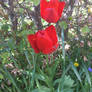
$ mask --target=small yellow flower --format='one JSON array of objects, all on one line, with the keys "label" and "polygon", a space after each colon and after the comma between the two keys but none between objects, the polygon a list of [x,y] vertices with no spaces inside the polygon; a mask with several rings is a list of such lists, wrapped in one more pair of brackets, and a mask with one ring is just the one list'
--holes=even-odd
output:
[{"label": "small yellow flower", "polygon": [[88,9],[88,13],[92,13],[92,7],[91,7],[89,8]]},{"label": "small yellow flower", "polygon": [[75,62],[74,65],[76,67],[80,66],[79,65],[79,63]]}]

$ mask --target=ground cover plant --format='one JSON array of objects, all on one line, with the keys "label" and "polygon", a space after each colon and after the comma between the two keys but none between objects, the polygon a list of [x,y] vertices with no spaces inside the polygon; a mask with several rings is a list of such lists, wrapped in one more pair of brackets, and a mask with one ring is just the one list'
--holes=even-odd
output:
[{"label": "ground cover plant", "polygon": [[90,0],[0,0],[0,92],[92,92],[92,1]]}]

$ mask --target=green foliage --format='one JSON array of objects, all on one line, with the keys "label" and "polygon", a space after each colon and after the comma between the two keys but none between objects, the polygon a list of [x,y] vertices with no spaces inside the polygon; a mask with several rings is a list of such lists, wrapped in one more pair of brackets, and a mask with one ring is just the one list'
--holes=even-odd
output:
[{"label": "green foliage", "polygon": [[4,78],[2,74],[0,72],[0,79],[3,79]]},{"label": "green foliage", "polygon": [[8,24],[4,24],[1,26],[1,30],[6,31],[8,31],[9,27],[9,25]]},{"label": "green foliage", "polygon": [[65,88],[69,88],[73,87],[74,83],[74,79],[73,81],[70,76],[65,76],[64,81],[64,86]]},{"label": "green foliage", "polygon": [[10,49],[15,49],[16,48],[15,45],[15,40],[12,38],[11,37],[8,41],[8,45]]},{"label": "green foliage", "polygon": [[51,92],[51,90],[50,89],[43,86],[41,87],[38,89],[38,88],[32,91],[33,92]]},{"label": "green foliage", "polygon": [[40,1],[38,0],[34,0],[36,1],[33,0],[33,1],[34,5],[38,5]]},{"label": "green foliage", "polygon": [[83,33],[89,33],[90,31],[89,27],[86,25],[81,29]]},{"label": "green foliage", "polygon": [[64,21],[63,21],[58,24],[62,27],[61,28],[63,27],[64,30],[68,28],[66,27],[68,27],[66,22]]},{"label": "green foliage", "polygon": [[73,19],[72,16],[70,16],[67,18],[71,21]]}]

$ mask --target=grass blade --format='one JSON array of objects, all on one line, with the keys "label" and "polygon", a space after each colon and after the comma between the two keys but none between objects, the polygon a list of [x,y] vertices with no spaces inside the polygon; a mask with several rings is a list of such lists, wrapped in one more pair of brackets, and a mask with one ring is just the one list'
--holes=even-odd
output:
[{"label": "grass blade", "polygon": [[80,82],[81,84],[81,79],[79,74],[76,68],[76,66],[75,68],[72,62],[71,63],[72,69]]}]

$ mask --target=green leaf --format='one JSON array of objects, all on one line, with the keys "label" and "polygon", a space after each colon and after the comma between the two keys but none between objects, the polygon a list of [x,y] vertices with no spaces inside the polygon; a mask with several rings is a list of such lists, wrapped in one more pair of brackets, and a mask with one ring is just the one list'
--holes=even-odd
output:
[{"label": "green leaf", "polygon": [[64,87],[69,88],[67,87],[71,88],[73,86],[74,82],[74,80],[72,80],[70,76],[65,76],[64,83]]},{"label": "green leaf", "polygon": [[65,67],[65,50],[64,37],[64,29],[62,28],[61,38],[62,40],[62,49],[63,53],[64,65]]},{"label": "green leaf", "polygon": [[2,74],[0,72],[0,79],[3,79],[4,78]]},{"label": "green leaf", "polygon": [[76,68],[75,66],[74,68],[74,66],[71,61],[72,68],[75,74],[80,82],[81,84],[81,78]]},{"label": "green leaf", "polygon": [[9,27],[9,25],[7,24],[3,24],[1,27],[2,30],[7,31],[8,31]]},{"label": "green leaf", "polygon": [[50,88],[48,88],[44,86],[42,86],[42,88],[41,86],[39,90],[38,88],[33,90],[32,92],[51,92]]},{"label": "green leaf", "polygon": [[[62,83],[63,80],[64,82],[65,75],[70,69],[71,67],[71,65],[69,64],[66,69],[63,73],[61,78],[56,79],[53,84],[54,84],[54,86],[58,83],[65,84],[63,83],[65,82]],[[61,86],[60,87],[61,89]]]},{"label": "green leaf", "polygon": [[68,89],[65,89],[61,92],[74,92],[73,89],[72,89],[66,88]]},{"label": "green leaf", "polygon": [[68,19],[71,20],[73,19],[72,16],[69,16]]},{"label": "green leaf", "polygon": [[91,31],[90,30],[88,26],[86,25],[81,29],[83,33],[87,33]]},{"label": "green leaf", "polygon": [[45,80],[46,80],[44,75],[40,74],[36,73],[38,74],[35,74],[35,76],[37,79],[45,82]]},{"label": "green leaf", "polygon": [[37,78],[41,77],[43,79],[39,79],[45,82],[48,86],[49,87],[53,86],[52,85],[52,81],[51,77],[47,76],[41,69],[40,71],[41,75]]},{"label": "green leaf", "polygon": [[90,92],[92,92],[92,88],[90,88]]},{"label": "green leaf", "polygon": [[33,0],[34,5],[38,5],[40,1],[41,0]]},{"label": "green leaf", "polygon": [[15,43],[13,38],[10,38],[8,42],[8,44],[9,48],[14,49],[15,47]]},{"label": "green leaf", "polygon": [[18,92],[22,92],[21,91],[18,87],[17,82],[16,84],[15,80],[8,70],[7,70],[5,66],[4,67],[4,68],[8,78],[10,79],[13,84],[13,85],[17,90]]},{"label": "green leaf", "polygon": [[[74,79],[73,81],[70,76],[66,76],[66,74],[62,81],[62,84],[61,84],[63,87],[63,89],[68,89],[68,90],[72,88],[74,83]],[[58,79],[54,82],[59,83],[61,79]],[[64,91],[62,92],[66,92],[68,91]],[[69,90],[69,92],[70,92],[70,91]]]},{"label": "green leaf", "polygon": [[17,35],[19,36],[24,36],[24,37],[28,35],[29,34],[34,34],[34,31],[32,30],[27,31],[29,30],[24,30]]},{"label": "green leaf", "polygon": [[24,9],[23,8],[19,8],[19,12],[22,13],[24,12]]},{"label": "green leaf", "polygon": [[64,21],[63,21],[59,23],[60,27],[63,27],[64,30],[67,29],[67,23]]},{"label": "green leaf", "polygon": [[87,67],[86,68],[85,64],[83,64],[85,75],[86,73],[86,77],[88,81],[88,82],[90,85],[91,87],[91,81],[90,76],[88,72]]}]

